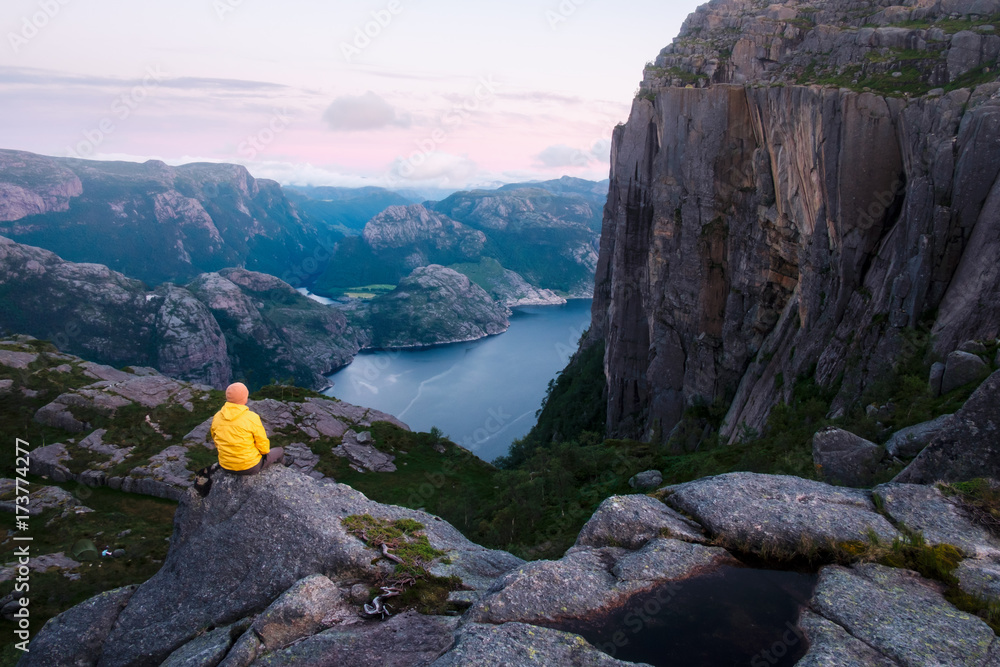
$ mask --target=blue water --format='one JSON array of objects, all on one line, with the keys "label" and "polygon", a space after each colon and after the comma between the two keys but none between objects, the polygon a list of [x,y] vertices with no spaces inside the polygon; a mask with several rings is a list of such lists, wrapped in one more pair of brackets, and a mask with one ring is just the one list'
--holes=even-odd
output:
[{"label": "blue water", "polygon": [[415,430],[428,431],[433,427],[439,428],[452,440],[488,462],[507,453],[510,443],[526,434],[534,424],[549,382],[566,366],[590,320],[591,300],[573,300],[562,306],[527,307],[515,309],[510,328],[506,333],[469,343],[461,343],[419,350],[363,353],[352,363],[329,377],[334,384],[327,394],[353,404],[374,408],[394,415]]}]

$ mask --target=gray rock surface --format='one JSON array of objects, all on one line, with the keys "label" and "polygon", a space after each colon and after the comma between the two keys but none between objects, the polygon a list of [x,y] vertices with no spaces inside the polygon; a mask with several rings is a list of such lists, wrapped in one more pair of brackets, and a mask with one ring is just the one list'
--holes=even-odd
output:
[{"label": "gray rock surface", "polygon": [[890,483],[881,485],[873,489],[873,494],[881,498],[885,513],[897,524],[921,533],[928,544],[949,544],[958,548],[967,558],[991,558],[1000,557],[1000,540],[982,527],[974,524],[951,499],[945,497],[936,487],[923,485]]},{"label": "gray rock surface", "polygon": [[1000,642],[987,624],[978,618],[957,610],[946,601],[935,585],[913,572],[870,564],[848,569],[836,565],[823,568],[812,602],[813,609],[828,620],[842,627],[851,635],[901,665],[943,665],[987,667],[994,664],[1000,653]]},{"label": "gray rock surface", "polygon": [[414,612],[407,612],[392,617],[383,622],[370,622],[345,628],[336,628],[317,634],[284,650],[264,655],[251,664],[255,667],[280,667],[295,665],[350,665],[354,667],[404,667],[429,664],[444,653],[453,643],[453,634],[459,618],[421,615]]},{"label": "gray rock surface", "polygon": [[517,667],[534,664],[547,665],[572,665],[576,667],[614,667],[642,664],[619,661],[597,650],[578,635],[521,623],[510,622],[499,625],[467,623],[461,627],[455,646],[450,651],[433,663],[431,667]]},{"label": "gray rock surface", "polygon": [[793,477],[747,473],[731,473],[665,488],[667,504],[694,518],[716,539],[753,551],[777,550],[785,552],[796,552],[803,547],[826,548],[838,542],[853,541],[868,542],[869,531],[874,531],[882,541],[890,542],[899,534],[886,519],[877,513],[868,493],[861,490],[835,487],[822,483]]},{"label": "gray rock surface", "polygon": [[981,599],[1000,604],[1000,563],[986,560],[963,560],[954,572],[959,581],[960,588],[965,592]]},{"label": "gray rock surface", "polygon": [[979,477],[988,477],[1000,479],[1000,370],[986,379],[950,421],[910,464],[892,481],[905,483],[928,484],[938,481],[964,481]]},{"label": "gray rock surface", "polygon": [[519,274],[503,267],[496,259],[489,257],[482,257],[478,265],[462,264],[451,267],[467,276],[486,291],[495,301],[509,308],[525,306],[552,305],[566,304],[566,299],[547,289],[536,287],[528,282]]},{"label": "gray rock surface", "polygon": [[808,610],[804,610],[800,617],[798,626],[803,632],[809,643],[809,649],[805,656],[796,663],[796,667],[855,667],[859,666],[872,667],[898,667],[898,663],[879,652],[849,633],[842,627]]},{"label": "gray rock surface", "polygon": [[942,392],[942,386],[945,369],[945,364],[941,362],[935,362],[931,367],[929,377],[929,387],[932,393],[935,397],[940,396]]},{"label": "gray rock surface", "polygon": [[856,435],[835,427],[828,427],[814,434],[812,443],[813,461],[825,481],[851,486],[865,486],[870,485],[885,454],[885,450],[877,445]]},{"label": "gray rock surface", "polygon": [[348,430],[343,437],[342,444],[332,449],[334,455],[348,459],[355,468],[362,471],[383,472],[393,472],[397,470],[393,462],[396,457],[381,452],[372,445],[360,442],[358,436],[353,430]]},{"label": "gray rock surface", "polygon": [[656,538],[637,551],[612,548],[573,547],[562,559],[555,561],[534,561],[509,572],[497,580],[493,587],[465,615],[467,621],[498,624],[509,622],[546,623],[562,618],[587,618],[616,607],[636,593],[663,584],[705,574],[724,565],[733,565],[737,563],[725,549],[689,543],[671,539]]},{"label": "gray rock surface", "polygon": [[628,480],[630,488],[641,490],[645,490],[657,488],[662,485],[663,480],[662,475],[659,471],[652,470],[639,473]]},{"label": "gray rock surface", "polygon": [[574,546],[609,547],[622,547],[628,549],[639,549],[652,539],[666,537],[704,544],[708,540],[698,524],[684,517],[657,499],[643,495],[623,496],[614,496],[604,500],[579,533]]},{"label": "gray rock surface", "polygon": [[490,582],[505,570],[523,562],[506,553],[490,551],[469,542],[449,524],[424,513],[374,503],[347,486],[319,482],[283,467],[274,467],[256,476],[242,477],[216,472],[210,494],[203,499],[192,491],[181,501],[167,559],[159,573],[138,588],[105,644],[102,666],[112,667],[162,659],[193,638],[201,627],[239,619],[264,610],[296,581],[313,574],[322,574],[333,579],[372,576],[389,568],[391,564],[345,531],[339,519],[356,513],[391,519],[411,517],[424,524],[431,544],[455,559],[452,565],[442,566],[474,587],[481,581]]},{"label": "gray rock surface", "polygon": [[893,434],[885,444],[886,452],[891,456],[909,459],[918,455],[941,431],[948,423],[951,415],[943,415],[936,419],[902,429]]},{"label": "gray rock surface", "polygon": [[[325,627],[324,619],[332,612],[348,606],[339,588],[324,575],[312,575],[297,582],[268,607],[254,622],[252,627],[264,645],[265,650],[271,651],[282,648],[301,638],[315,634]],[[357,616],[356,610],[352,615]]]},{"label": "gray rock surface", "polygon": [[234,627],[224,627],[209,631],[174,651],[159,667],[202,667],[218,665],[226,656],[233,644],[234,639],[240,635],[240,626],[245,628],[245,624],[238,624]]},{"label": "gray rock surface", "polygon": [[103,645],[121,611],[135,592],[136,587],[131,586],[102,593],[66,611],[47,622],[32,640],[28,652],[23,654],[18,663],[19,667],[52,667],[59,665],[78,667],[96,667],[102,655]]},{"label": "gray rock surface", "polygon": [[964,385],[981,380],[985,377],[989,369],[987,365],[978,355],[960,351],[956,351],[949,354],[946,361],[946,366],[942,381],[941,392],[945,394]]}]

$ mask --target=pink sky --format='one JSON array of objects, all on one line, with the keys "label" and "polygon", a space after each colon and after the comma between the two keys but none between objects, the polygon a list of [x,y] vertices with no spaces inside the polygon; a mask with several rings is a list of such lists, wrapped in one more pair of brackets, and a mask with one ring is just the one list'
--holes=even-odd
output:
[{"label": "pink sky", "polygon": [[574,0],[483,2],[448,0],[390,0],[367,2],[221,0],[8,0],[0,10],[0,100],[0,146],[54,155],[139,160],[155,157],[171,163],[205,160],[243,163],[256,175],[301,184],[467,187],[487,183],[564,176],[606,179],[608,141],[613,125],[625,119],[644,64],[671,40],[696,2]]}]

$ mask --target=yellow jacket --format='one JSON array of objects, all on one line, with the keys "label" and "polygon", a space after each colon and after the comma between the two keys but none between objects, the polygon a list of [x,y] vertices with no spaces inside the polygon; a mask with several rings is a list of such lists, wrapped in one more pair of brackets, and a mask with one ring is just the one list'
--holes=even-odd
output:
[{"label": "yellow jacket", "polygon": [[211,435],[217,447],[220,465],[227,470],[240,471],[254,467],[270,450],[270,443],[259,416],[246,406],[227,402],[214,418],[211,427]]}]

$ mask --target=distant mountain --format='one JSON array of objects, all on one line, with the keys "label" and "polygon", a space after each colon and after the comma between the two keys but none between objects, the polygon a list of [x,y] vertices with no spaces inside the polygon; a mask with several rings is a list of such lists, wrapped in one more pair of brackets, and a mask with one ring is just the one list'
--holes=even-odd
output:
[{"label": "distant mountain", "polygon": [[0,150],[0,234],[14,240],[50,250],[70,261],[99,263],[153,285],[188,280],[201,273],[237,266],[281,276],[322,254],[316,252],[341,237],[318,222],[304,219],[276,182],[253,178],[243,166],[228,164],[191,164],[173,168],[157,160],[144,163],[106,162],[47,157],[19,151]]},{"label": "distant mountain", "polygon": [[390,206],[405,206],[416,202],[419,198],[411,198],[392,191],[376,187],[350,188],[302,186],[285,186],[283,189],[286,195],[302,213],[331,227],[345,234],[359,234],[367,222]]},{"label": "distant mountain", "polygon": [[610,180],[594,181],[565,176],[560,179],[507,184],[498,188],[499,191],[506,191],[522,189],[542,189],[555,194],[568,195],[578,195],[602,207],[607,197]]},{"label": "distant mountain", "polygon": [[186,288],[165,283],[150,292],[144,284],[100,265],[68,263],[53,253],[0,237],[0,328],[53,341],[62,351],[114,366],[148,366],[177,378],[222,388],[235,377],[255,387],[290,378],[302,387],[323,388],[328,384],[324,375],[350,362],[362,343],[341,312],[310,300],[273,276],[234,268],[201,275]]},{"label": "distant mountain", "polygon": [[[327,269],[312,288],[315,293],[335,296],[352,287],[377,284],[396,284],[415,268],[431,264],[452,265],[477,264],[486,257],[497,261],[507,273],[492,271],[490,290],[508,295],[525,292],[522,284],[576,296],[590,294],[597,258],[597,242],[603,208],[602,184],[566,178],[545,183],[508,185],[498,190],[481,190],[455,193],[442,201],[387,209],[368,222],[361,237],[341,240]],[[515,281],[508,286],[497,284],[507,276]]]}]

